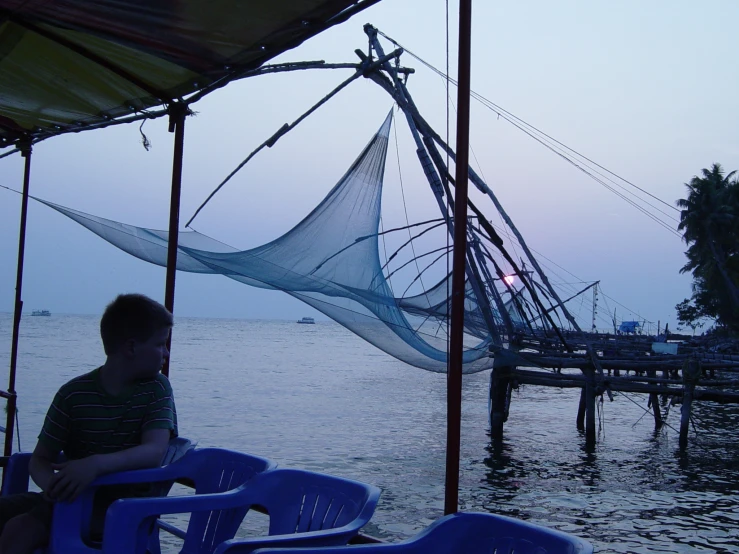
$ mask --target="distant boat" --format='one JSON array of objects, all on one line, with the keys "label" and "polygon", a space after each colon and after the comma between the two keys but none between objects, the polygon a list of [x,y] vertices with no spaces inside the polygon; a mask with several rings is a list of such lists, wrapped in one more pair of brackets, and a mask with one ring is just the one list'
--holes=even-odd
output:
[{"label": "distant boat", "polygon": [[303,317],[301,320],[297,321],[297,323],[302,324],[315,324],[315,322],[314,318],[310,317]]},{"label": "distant boat", "polygon": [[34,316],[51,316],[51,314],[49,310],[33,310],[31,315]]}]

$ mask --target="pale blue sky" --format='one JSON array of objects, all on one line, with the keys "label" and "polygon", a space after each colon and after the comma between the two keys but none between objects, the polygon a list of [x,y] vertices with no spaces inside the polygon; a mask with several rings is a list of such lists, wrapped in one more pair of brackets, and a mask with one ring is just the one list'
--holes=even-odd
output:
[{"label": "pale blue sky", "polygon": [[[734,31],[739,20],[739,3],[731,1],[511,2],[474,1],[472,89],[671,204],[684,193],[683,183],[711,163],[720,162],[728,169],[739,167],[736,98],[739,82]],[[473,102],[471,141],[481,170],[532,247],[585,280],[601,280],[604,292],[650,319],[674,322],[674,305],[690,294],[690,278],[678,275],[685,247],[678,239],[480,105]],[[327,193],[381,123],[392,102],[375,84],[360,80],[247,167],[201,214],[194,227],[237,247],[247,248],[271,240],[297,223]],[[167,228],[172,141],[163,119],[144,125],[154,149],[143,150],[137,124],[57,138],[36,146],[33,160],[31,194],[80,210],[141,226]],[[247,153],[347,77],[349,72],[317,71],[264,77],[235,83],[198,104],[186,127],[182,212],[183,224],[209,192]],[[162,298],[165,270],[129,257],[64,217],[33,203],[30,208],[24,289],[25,309],[48,308],[54,312],[98,313],[118,291],[139,291]],[[387,0],[283,56],[279,60],[355,61],[354,48],[367,49],[362,26],[367,20],[439,68],[445,67],[445,3],[438,0]],[[297,318],[313,311],[281,293],[252,289],[221,277],[178,274],[176,311],[179,315],[268,318]],[[0,311],[12,311],[20,197],[0,189]],[[403,178],[411,220],[436,217],[434,201],[417,166],[405,126],[399,128]],[[443,135],[445,131],[445,93],[442,81],[407,55],[404,64],[418,69],[408,85],[422,112]],[[401,224],[396,159],[392,142],[386,181],[386,222]],[[20,189],[23,161],[16,156],[0,160],[0,184]],[[456,74],[456,2],[451,2],[452,74]],[[619,318],[633,315],[619,309]]]}]

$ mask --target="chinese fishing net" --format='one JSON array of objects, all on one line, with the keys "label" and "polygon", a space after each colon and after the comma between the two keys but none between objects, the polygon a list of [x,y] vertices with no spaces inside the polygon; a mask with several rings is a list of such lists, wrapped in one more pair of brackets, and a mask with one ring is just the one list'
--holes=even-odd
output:
[{"label": "chinese fishing net", "polygon": [[[179,234],[177,270],[197,273],[220,274],[251,286],[281,290],[313,307],[395,358],[417,367],[437,372],[446,372],[448,339],[445,332],[449,309],[449,285],[447,277],[425,293],[403,298],[395,298],[383,271],[378,248],[378,232],[386,155],[392,118],[389,114],[382,126],[349,169],[318,206],[290,231],[273,241],[253,249],[240,251],[196,231],[186,231]],[[167,267],[168,232],[133,226],[95,216],[48,202],[42,201],[124,251],[147,262]],[[468,282],[466,294],[464,372],[473,373],[493,366],[488,350],[492,339]]]}]

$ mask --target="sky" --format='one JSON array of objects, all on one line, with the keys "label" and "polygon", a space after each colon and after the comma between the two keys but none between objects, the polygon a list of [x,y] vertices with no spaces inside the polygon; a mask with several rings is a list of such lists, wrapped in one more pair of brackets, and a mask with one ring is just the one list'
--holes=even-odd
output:
[{"label": "sky", "polygon": [[[515,2],[473,1],[472,89],[671,205],[684,194],[684,182],[716,161],[730,170],[739,167],[739,111],[735,108],[739,79],[734,33],[739,17],[739,4],[730,0],[585,2],[576,0]],[[678,273],[684,262],[685,245],[672,234],[486,108],[473,101],[471,121],[472,164],[493,189],[531,247],[577,277],[562,273],[556,279],[589,282],[600,280],[603,293],[612,299],[598,307],[602,313],[616,309],[618,319],[644,318],[676,326],[674,305],[690,295],[690,277]],[[281,235],[311,211],[342,175],[381,124],[393,103],[384,91],[367,80],[354,83],[272,148],[259,154],[203,211],[192,227],[238,248],[255,247]],[[50,139],[34,147],[31,194],[91,214],[146,227],[167,228],[173,140],[165,119],[147,122],[143,129],[153,146],[147,153],[136,124]],[[351,73],[323,70],[266,76],[234,83],[199,102],[186,124],[182,206],[183,224],[211,191],[246,155],[284,124],[295,119]],[[56,313],[99,313],[117,293],[137,291],[163,299],[165,270],[130,257],[64,217],[39,204],[30,203],[23,289],[26,311],[44,308]],[[437,68],[446,68],[446,3],[439,0],[385,0],[273,61],[355,62],[357,48],[367,51],[362,25],[368,21]],[[318,313],[283,293],[253,289],[225,278],[178,273],[175,313],[180,316],[291,319]],[[437,217],[436,205],[416,161],[408,129],[401,124],[391,142],[386,174],[383,218],[386,226],[405,222],[404,202],[410,221]],[[13,311],[20,201],[18,194],[0,190],[0,311]],[[446,134],[448,104],[444,82],[407,54],[402,64],[417,69],[408,86],[420,110],[442,136]],[[13,156],[0,160],[0,185],[21,189],[23,159]],[[452,76],[456,76],[457,2],[449,2],[450,49],[448,61]],[[454,112],[450,106],[452,140]]]}]

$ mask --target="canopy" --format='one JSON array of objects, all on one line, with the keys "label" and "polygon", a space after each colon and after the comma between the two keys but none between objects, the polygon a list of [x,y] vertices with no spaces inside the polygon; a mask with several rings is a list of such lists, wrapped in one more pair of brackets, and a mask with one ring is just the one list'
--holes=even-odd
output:
[{"label": "canopy", "polygon": [[193,100],[236,79],[241,78],[276,56],[380,0],[139,0],[0,0],[0,148],[14,145],[25,138],[37,141],[54,135],[160,115],[167,112],[143,112],[185,98]]}]

